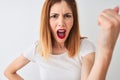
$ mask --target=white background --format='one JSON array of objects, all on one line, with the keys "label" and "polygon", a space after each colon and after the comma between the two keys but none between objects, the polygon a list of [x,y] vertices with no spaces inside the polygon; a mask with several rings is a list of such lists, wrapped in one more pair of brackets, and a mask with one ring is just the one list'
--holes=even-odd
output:
[{"label": "white background", "polygon": [[[4,70],[7,66],[12,61],[18,56],[30,45],[39,38],[39,33],[40,15],[41,11],[44,0],[0,0],[0,80],[7,80],[3,74]],[[97,48],[97,43],[98,33],[100,29],[98,25],[97,24],[97,20],[98,16],[102,10],[108,8],[112,8],[116,6],[120,6],[120,0],[77,0],[78,7],[79,13],[80,23],[80,27],[82,36],[86,36],[88,37],[90,41],[92,41],[95,45]],[[120,78],[120,38],[119,38],[116,44],[115,50],[113,56],[107,76],[107,79],[105,80],[119,80]],[[38,68],[37,64],[33,63],[31,63],[27,65],[19,71],[17,72],[26,80],[39,80],[39,75]]]}]

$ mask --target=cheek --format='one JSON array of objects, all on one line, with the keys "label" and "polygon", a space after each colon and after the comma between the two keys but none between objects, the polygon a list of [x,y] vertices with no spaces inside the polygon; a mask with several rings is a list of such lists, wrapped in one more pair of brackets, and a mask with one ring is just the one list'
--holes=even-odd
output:
[{"label": "cheek", "polygon": [[54,20],[49,20],[50,26],[52,28],[54,24],[53,21]]},{"label": "cheek", "polygon": [[67,25],[69,30],[72,28],[73,24],[73,20],[69,20],[71,21],[67,21]]},{"label": "cheek", "polygon": [[54,35],[56,30],[54,29],[56,29],[55,25],[56,27],[56,24],[54,20],[51,20],[49,21],[52,34]]}]

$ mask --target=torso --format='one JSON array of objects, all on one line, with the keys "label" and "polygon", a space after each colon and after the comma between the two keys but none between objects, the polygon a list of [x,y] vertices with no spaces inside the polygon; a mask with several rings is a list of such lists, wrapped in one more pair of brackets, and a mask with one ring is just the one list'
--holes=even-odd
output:
[{"label": "torso", "polygon": [[81,65],[80,58],[76,56],[77,57],[73,58],[68,57],[68,53],[66,52],[59,54],[51,55],[51,58],[47,61],[42,57],[39,58],[38,56],[38,60],[36,60],[39,66],[40,70],[40,80],[80,80],[81,70]]}]

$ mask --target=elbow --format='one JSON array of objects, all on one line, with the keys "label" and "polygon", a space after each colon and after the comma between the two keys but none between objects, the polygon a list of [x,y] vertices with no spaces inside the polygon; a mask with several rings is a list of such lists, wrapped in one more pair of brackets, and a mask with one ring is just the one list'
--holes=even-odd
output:
[{"label": "elbow", "polygon": [[10,73],[7,69],[4,71],[4,75],[8,78],[10,74]]},{"label": "elbow", "polygon": [[5,78],[6,77],[8,78],[17,72],[13,72],[7,69],[4,71]]}]

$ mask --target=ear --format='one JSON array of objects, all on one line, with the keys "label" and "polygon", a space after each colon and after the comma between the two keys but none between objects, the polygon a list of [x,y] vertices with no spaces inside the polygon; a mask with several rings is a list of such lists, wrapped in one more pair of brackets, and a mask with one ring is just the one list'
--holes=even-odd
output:
[{"label": "ear", "polygon": [[113,9],[116,13],[119,13],[119,7],[118,6]]}]

